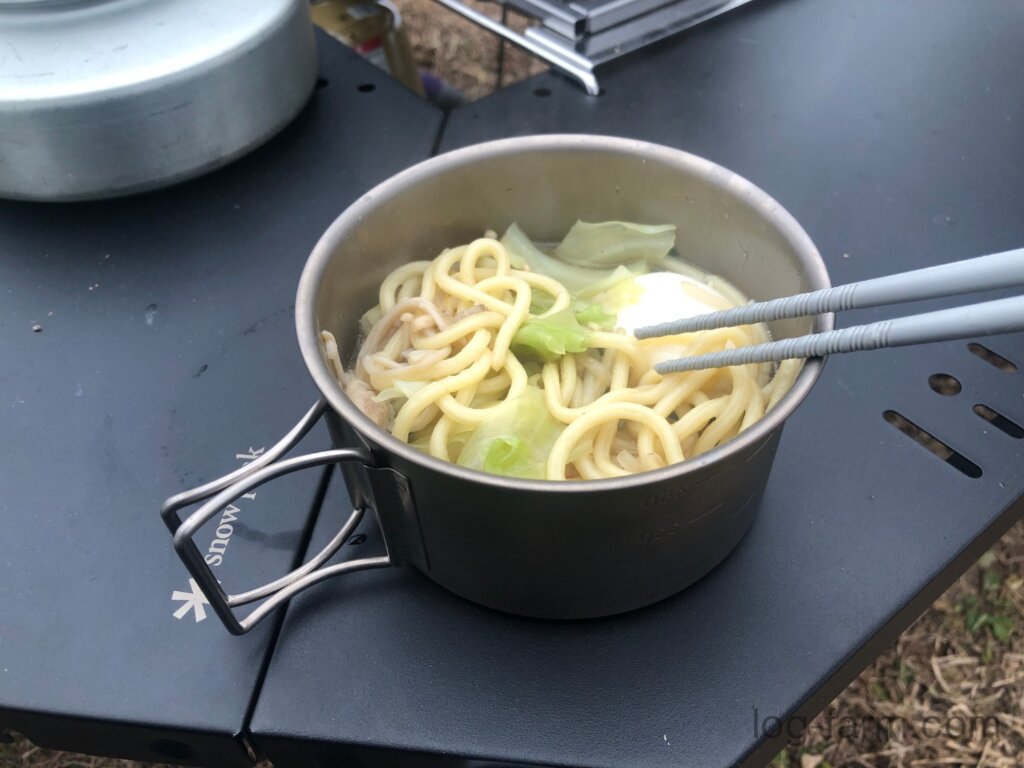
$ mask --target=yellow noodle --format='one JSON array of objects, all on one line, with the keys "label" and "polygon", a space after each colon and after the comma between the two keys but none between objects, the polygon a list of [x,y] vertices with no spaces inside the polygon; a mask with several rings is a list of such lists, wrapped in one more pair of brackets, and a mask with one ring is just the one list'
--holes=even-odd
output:
[{"label": "yellow noodle", "polygon": [[495,261],[495,274],[499,276],[509,276],[510,266],[507,251],[499,241],[492,238],[481,238],[472,242],[466,249],[460,260],[460,276],[463,282],[470,286],[477,281],[476,269],[480,257],[489,257]]},{"label": "yellow noodle", "polygon": [[[460,390],[457,397],[453,397],[450,393],[442,396],[438,401],[438,405],[448,419],[465,426],[475,426],[479,424],[487,417],[489,409],[502,401],[494,400],[485,405],[470,405],[481,386],[476,384],[470,389]],[[506,357],[504,372],[509,382],[506,399],[510,399],[519,396],[525,391],[527,384],[526,372],[516,358],[510,355]],[[466,392],[470,392],[468,396],[463,396]]]},{"label": "yellow noodle", "polygon": [[617,423],[610,422],[602,426],[593,451],[591,457],[596,467],[603,477],[612,477],[629,475],[631,472],[618,464],[612,458],[610,454],[610,444],[601,438],[611,429],[612,435],[618,427]]},{"label": "yellow noodle", "polygon": [[344,369],[340,356],[336,340],[333,334],[328,331],[321,331],[321,339],[325,348],[325,353],[334,370],[335,375],[339,382],[344,381],[346,375]]},{"label": "yellow noodle", "polygon": [[714,422],[703,431],[695,447],[695,454],[703,453],[715,447],[721,442],[734,434],[746,408],[753,383],[741,368],[735,367],[730,369],[733,373],[733,392],[729,395],[725,406],[716,418]]},{"label": "yellow noodle", "polygon": [[410,434],[426,430],[431,427],[440,414],[440,410],[436,403],[431,403],[412,423],[409,430]]},{"label": "yellow noodle", "polygon": [[524,367],[514,355],[506,356],[504,372],[508,374],[510,381],[508,397],[514,397],[522,394],[528,385],[528,376]]},{"label": "yellow noodle", "polygon": [[609,391],[612,392],[625,389],[629,384],[630,360],[624,355],[616,355],[612,366],[611,377],[609,385]]},{"label": "yellow noodle", "polygon": [[729,399],[729,395],[708,400],[693,408],[672,425],[673,430],[681,443],[691,437],[695,439],[699,436],[699,432],[713,419],[717,417],[725,407]]},{"label": "yellow noodle", "polygon": [[[482,396],[505,392],[509,387],[511,383],[511,379],[506,371],[502,371],[493,376],[488,377],[479,384],[477,388],[477,395]],[[515,359],[510,356],[509,360]]]},{"label": "yellow noodle", "polygon": [[692,406],[696,406],[708,401],[709,399],[708,395],[702,391],[698,390],[689,395],[688,401]]},{"label": "yellow noodle", "polygon": [[485,351],[472,365],[458,373],[431,383],[408,399],[399,411],[391,433],[400,440],[407,441],[412,424],[418,415],[429,406],[434,404],[443,395],[460,389],[468,385],[477,383],[484,378],[490,365],[490,353]]},{"label": "yellow noodle", "polygon": [[[660,376],[652,364],[669,357],[691,355],[760,343],[770,338],[762,324],[680,335],[669,339],[639,341],[621,331],[587,330],[587,351],[566,354],[530,375],[511,348],[514,336],[529,318],[535,290],[551,296],[551,307],[536,316],[545,317],[572,307],[573,297],[561,282],[528,269],[513,269],[504,246],[489,234],[466,245],[444,250],[436,259],[405,264],[386,276],[378,292],[380,318],[368,332],[355,362],[354,373],[369,398],[400,381],[424,383],[405,399],[392,397],[374,404],[378,424],[386,418],[379,411],[402,403],[391,421],[391,434],[443,460],[457,460],[467,439],[499,403],[524,394],[528,387],[540,387],[550,416],[565,425],[547,457],[547,479],[598,479],[654,470],[710,450],[755,423],[787,393],[800,369],[801,361],[781,363],[773,377],[772,365],[763,364]],[[685,291],[711,307],[724,308],[747,302],[745,297],[718,277],[701,277],[707,288],[686,284]],[[325,357],[340,382],[354,382],[344,370],[336,338],[325,330],[321,335]],[[666,262],[662,267],[690,273]]]},{"label": "yellow noodle", "polygon": [[560,386],[558,369],[556,363],[547,363],[542,370],[542,378],[546,402],[553,418],[568,424],[597,407],[622,402],[631,402],[643,405],[652,405],[673,386],[673,380],[667,377],[658,384],[619,390],[606,393],[590,403],[577,407],[567,407],[559,400]]},{"label": "yellow noodle", "polygon": [[505,315],[497,312],[485,311],[476,314],[472,314],[454,323],[444,330],[429,336],[412,337],[412,343],[415,347],[423,349],[436,349],[447,346],[462,338],[481,329],[499,328],[505,319]]},{"label": "yellow noodle", "polygon": [[500,312],[505,315],[511,312],[512,308],[508,303],[481,290],[474,285],[467,285],[449,274],[449,270],[459,259],[464,252],[464,248],[450,251],[444,254],[436,260],[431,271],[437,287],[443,290],[456,299],[460,299],[470,304],[481,304],[487,308]]},{"label": "yellow noodle", "polygon": [[384,312],[388,311],[401,299],[416,295],[418,290],[406,296],[397,296],[398,292],[405,287],[407,282],[415,281],[416,286],[420,284],[424,274],[433,262],[425,261],[415,261],[402,266],[395,270],[383,281],[379,290],[379,305]]},{"label": "yellow noodle", "polygon": [[684,459],[678,440],[666,420],[654,413],[652,409],[633,403],[620,402],[594,409],[575,420],[565,428],[556,441],[549,456],[546,475],[548,479],[565,479],[565,468],[568,464],[569,454],[575,443],[590,429],[613,420],[626,419],[638,421],[651,428],[659,438],[667,459],[671,464]]},{"label": "yellow noodle", "polygon": [[532,287],[539,288],[544,292],[554,297],[554,302],[551,308],[544,312],[538,317],[546,317],[568,307],[571,302],[571,297],[567,289],[560,283],[552,278],[535,273],[518,270],[513,270],[512,275],[523,280]]},{"label": "yellow noodle", "polygon": [[745,412],[739,428],[740,433],[745,430],[764,416],[765,410],[765,397],[758,384],[756,379],[752,379],[748,391],[748,400]]},{"label": "yellow noodle", "polygon": [[651,453],[644,453],[639,456],[640,470],[643,471],[652,471],[666,466],[666,462],[659,454]]},{"label": "yellow noodle", "polygon": [[766,393],[770,397],[765,408],[766,412],[772,409],[790,389],[801,369],[803,364],[803,360],[797,359],[785,360],[780,363],[773,379],[766,387]]},{"label": "yellow noodle", "polygon": [[560,399],[562,403],[572,402],[579,380],[575,356],[571,354],[565,354],[560,361]]},{"label": "yellow noodle", "polygon": [[444,461],[451,461],[448,444],[452,428],[454,423],[447,415],[443,415],[434,426],[429,435],[429,454]]},{"label": "yellow noodle", "polygon": [[695,446],[698,435],[694,434],[680,441],[681,448],[684,452],[684,455],[693,457],[693,449]]},{"label": "yellow noodle", "polygon": [[476,426],[484,421],[489,412],[499,402],[495,401],[491,406],[474,407],[461,403],[449,393],[444,395],[436,402],[443,412],[445,418],[463,425]]},{"label": "yellow noodle", "polygon": [[606,476],[595,466],[593,459],[588,456],[582,456],[572,463],[581,477],[586,480],[601,479]]},{"label": "yellow noodle", "polygon": [[[436,457],[446,461],[450,461],[449,444],[449,438],[455,422],[446,413],[439,418],[430,434],[429,443],[429,452]],[[463,406],[472,400],[478,385],[471,385],[460,390],[455,399],[459,406]],[[451,398],[451,394],[445,394],[443,398]]]},{"label": "yellow noodle", "polygon": [[614,349],[629,356],[632,362],[640,368],[645,369],[650,367],[646,353],[636,340],[623,334],[599,331],[592,331],[590,339],[591,346],[601,348]]},{"label": "yellow noodle", "polygon": [[[608,476],[619,476],[631,473],[612,459],[612,443],[619,428],[618,421],[608,421],[602,425],[598,433],[593,452],[594,461],[598,468]],[[609,392],[621,391],[627,388],[630,369],[630,362],[628,356],[615,354],[612,366],[611,379],[609,385]]]},{"label": "yellow noodle", "polygon": [[532,293],[530,288],[526,281],[516,278],[495,276],[482,281],[476,286],[481,290],[489,292],[503,287],[515,293],[515,299],[511,310],[494,338],[492,346],[492,366],[496,371],[503,367],[514,334],[528,317]]},{"label": "yellow noodle", "polygon": [[398,301],[414,297],[419,295],[421,289],[422,281],[420,277],[412,277],[405,281],[400,287],[396,295],[396,300]]},{"label": "yellow noodle", "polygon": [[491,334],[486,330],[478,330],[462,350],[455,355],[429,365],[408,365],[394,370],[371,375],[371,384],[379,390],[391,385],[395,380],[412,381],[435,379],[454,374],[465,369],[487,349]]}]

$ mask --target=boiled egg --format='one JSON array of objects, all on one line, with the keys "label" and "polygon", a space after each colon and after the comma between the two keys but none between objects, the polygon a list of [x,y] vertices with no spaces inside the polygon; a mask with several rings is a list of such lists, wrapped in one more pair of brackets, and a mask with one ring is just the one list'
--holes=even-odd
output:
[{"label": "boiled egg", "polygon": [[[724,296],[707,284],[688,276],[672,272],[653,272],[633,278],[640,291],[634,301],[620,308],[616,325],[628,334],[633,335],[638,328],[691,317],[733,307]],[[663,337],[646,340],[643,345],[648,351],[652,367],[656,363],[682,356],[687,346],[680,343],[679,337]]]}]

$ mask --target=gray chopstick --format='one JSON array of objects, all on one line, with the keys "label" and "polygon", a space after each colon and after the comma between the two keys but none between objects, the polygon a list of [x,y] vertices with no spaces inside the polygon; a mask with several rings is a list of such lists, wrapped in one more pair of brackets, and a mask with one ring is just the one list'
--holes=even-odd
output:
[{"label": "gray chopstick", "polygon": [[725,351],[666,361],[655,366],[656,371],[662,374],[810,357],[991,335],[1024,330],[1024,295],[877,322],[849,328],[748,346]]},{"label": "gray chopstick", "polygon": [[784,298],[776,299],[637,329],[634,336],[639,339],[693,332],[746,324],[912,301],[1020,285],[1024,285],[1024,248],[863,281]]}]

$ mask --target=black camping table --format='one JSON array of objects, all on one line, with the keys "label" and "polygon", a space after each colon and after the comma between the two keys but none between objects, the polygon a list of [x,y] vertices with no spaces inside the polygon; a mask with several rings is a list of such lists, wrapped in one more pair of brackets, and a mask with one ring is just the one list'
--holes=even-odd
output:
[{"label": "black camping table", "polygon": [[[373,571],[326,583],[292,601],[281,622],[236,639],[199,610],[154,511],[162,497],[233,467],[285,431],[314,397],[295,348],[290,308],[297,276],[311,244],[338,210],[377,180],[433,152],[502,136],[574,131],[631,136],[679,147],[719,162],[759,184],[796,216],[819,246],[835,284],[1024,245],[1024,9],[1015,0],[909,2],[822,0],[759,0],[602,69],[603,95],[590,98],[556,74],[541,75],[442,117],[354,58],[322,41],[326,85],[300,120],[264,149],[219,173],[167,192],[101,205],[0,207],[0,543],[0,724],[57,747],[206,764],[243,763],[252,749],[278,766],[355,765],[760,766],[1016,520],[1024,508],[1024,443],[1012,426],[1024,420],[1023,334],[835,357],[810,397],[787,424],[760,514],[750,533],[724,564],[689,590],[652,607],[607,620],[561,623],[507,617],[452,596],[410,570]],[[347,513],[348,496],[338,475],[315,473],[261,488],[233,521],[214,520],[207,537],[231,587],[263,581],[330,537]],[[840,326],[950,305],[935,301],[845,314]],[[364,556],[382,545],[367,521],[340,557]],[[949,446],[940,459],[895,427],[910,423]],[[934,392],[935,373],[958,380],[958,395]],[[1005,421],[979,418],[978,404],[999,412]],[[327,438],[317,432],[305,446],[321,448]],[[226,546],[216,528],[232,526]]]},{"label": "black camping table", "polygon": [[[338,212],[374,184],[431,154],[442,115],[340,45],[320,37],[321,79],[311,102],[297,120],[264,147],[222,170],[167,190],[110,202],[58,205],[0,202],[0,727],[24,733],[39,745],[108,755],[211,765],[250,765],[246,726],[276,634],[273,622],[244,637],[229,637],[184,572],[156,510],[165,497],[236,468],[270,445],[316,397],[294,342],[294,286],[311,247]],[[324,488],[321,476],[298,475],[238,502],[239,512],[215,519],[196,539],[230,589],[259,584],[292,567],[303,554]],[[326,447],[326,433],[316,433],[308,444]]]}]

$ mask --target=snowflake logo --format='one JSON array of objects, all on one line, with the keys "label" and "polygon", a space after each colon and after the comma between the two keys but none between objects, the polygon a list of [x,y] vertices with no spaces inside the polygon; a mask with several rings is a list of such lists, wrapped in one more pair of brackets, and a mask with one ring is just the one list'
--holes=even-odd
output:
[{"label": "snowflake logo", "polygon": [[172,613],[175,618],[180,620],[190,611],[194,611],[194,618],[196,623],[203,621],[207,616],[205,607],[209,602],[193,578],[189,578],[190,592],[185,592],[177,590],[172,591],[172,601],[184,603]]}]

